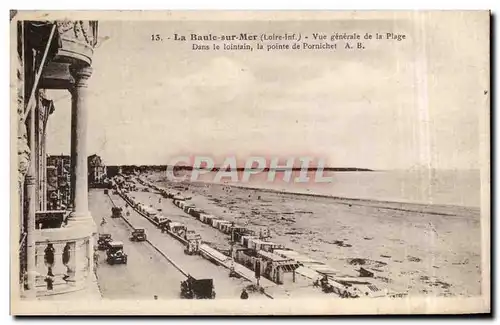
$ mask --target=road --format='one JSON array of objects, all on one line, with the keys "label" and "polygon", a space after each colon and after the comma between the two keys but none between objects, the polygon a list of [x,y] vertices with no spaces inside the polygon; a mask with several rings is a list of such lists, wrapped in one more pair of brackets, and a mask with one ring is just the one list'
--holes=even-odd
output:
[{"label": "road", "polygon": [[[229,272],[225,267],[218,266],[199,256],[191,256],[184,254],[185,247],[179,242],[169,235],[160,231],[153,224],[133,210],[129,208],[130,216],[123,216],[135,227],[140,227],[145,228],[149,239],[154,245],[170,258],[185,272],[196,278],[209,278],[213,279],[217,298],[235,299],[239,297],[243,288],[251,284],[248,280],[244,279],[229,278]],[[180,210],[169,200],[164,200],[162,206],[162,214],[167,217],[178,215]],[[118,195],[110,195],[117,206],[125,207],[125,202]],[[141,192],[131,194],[140,200],[145,204],[149,204],[148,200],[143,199],[144,197]]]},{"label": "road", "polygon": [[[147,242],[138,243],[129,241],[130,227],[121,219],[110,219],[112,204],[108,196],[104,194],[102,190],[89,190],[89,207],[95,222],[98,226],[99,233],[110,233],[114,239],[124,243],[125,251],[128,255],[128,265],[108,265],[105,260],[105,253],[100,251],[97,273],[99,286],[104,299],[153,299],[154,295],[158,295],[158,299],[172,299],[179,298],[180,288],[180,282],[186,278]],[[106,217],[107,222],[103,227],[99,227],[102,217]]]}]

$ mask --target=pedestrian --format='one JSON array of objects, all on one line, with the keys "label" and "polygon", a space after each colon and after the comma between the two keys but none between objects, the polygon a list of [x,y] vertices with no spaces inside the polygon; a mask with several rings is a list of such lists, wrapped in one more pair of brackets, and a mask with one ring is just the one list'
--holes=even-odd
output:
[{"label": "pedestrian", "polygon": [[240,297],[242,299],[248,299],[249,297],[247,292],[246,289],[243,289],[241,294]]}]

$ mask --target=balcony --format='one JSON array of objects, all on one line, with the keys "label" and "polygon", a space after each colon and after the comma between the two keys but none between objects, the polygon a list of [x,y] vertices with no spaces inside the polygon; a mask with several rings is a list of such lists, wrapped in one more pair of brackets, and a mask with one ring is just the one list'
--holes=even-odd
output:
[{"label": "balcony", "polygon": [[97,21],[66,21],[56,21],[56,31],[54,41],[56,44],[52,58],[48,63],[45,68],[40,82],[41,88],[60,89],[65,89],[69,88],[73,81],[70,71],[70,66],[90,66],[92,63],[92,59],[98,36],[98,25]]},{"label": "balcony", "polygon": [[85,65],[91,65],[94,48],[97,43],[97,32],[98,30],[96,21],[59,21],[57,24],[57,29],[59,36],[60,46],[53,61],[64,63],[77,64],[87,63]]},{"label": "balcony", "polygon": [[37,296],[44,296],[65,293],[84,289],[91,279],[90,275],[93,270],[93,254],[94,240],[93,233],[88,231],[88,229],[79,227],[65,227],[64,221],[69,213],[65,211],[42,211],[36,213],[37,228],[34,233],[35,245],[35,288]]}]

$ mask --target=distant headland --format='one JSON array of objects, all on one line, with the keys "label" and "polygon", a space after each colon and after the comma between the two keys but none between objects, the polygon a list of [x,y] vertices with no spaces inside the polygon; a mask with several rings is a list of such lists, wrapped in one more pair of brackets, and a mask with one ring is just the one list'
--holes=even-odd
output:
[{"label": "distant headland", "polygon": [[[109,169],[121,169],[125,173],[129,173],[138,171],[141,172],[159,172],[166,171],[169,165],[111,165],[106,167]],[[373,172],[374,170],[365,168],[351,167],[324,167],[323,170],[325,171],[342,172]],[[201,170],[208,170],[213,172],[217,172],[224,169],[220,167],[214,167],[210,169],[204,168],[193,168],[193,166],[181,165],[171,166],[174,171],[190,171],[194,169]],[[298,171],[303,170],[299,167],[295,167],[293,168],[281,168],[277,170],[281,171],[290,170],[294,171]],[[316,167],[310,167],[306,169],[309,171],[316,171],[319,169]],[[238,171],[243,171],[246,169],[244,167],[240,167],[235,169]],[[268,168],[264,168],[262,172],[268,172],[272,169]]]}]

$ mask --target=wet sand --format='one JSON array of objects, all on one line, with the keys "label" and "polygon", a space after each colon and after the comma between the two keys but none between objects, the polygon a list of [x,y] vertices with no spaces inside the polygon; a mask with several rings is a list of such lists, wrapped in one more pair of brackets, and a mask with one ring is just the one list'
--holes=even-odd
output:
[{"label": "wet sand", "polygon": [[351,274],[362,265],[374,271],[377,278],[385,282],[390,292],[405,292],[411,295],[429,294],[443,296],[474,296],[480,294],[481,275],[480,270],[480,214],[478,209],[449,206],[437,206],[336,198],[278,192],[269,190],[239,187],[220,184],[192,183],[169,183],[160,175],[148,175],[148,179],[155,182],[160,186],[178,190],[186,195],[192,195],[192,203],[210,213],[257,230],[271,230],[272,240],[327,264],[338,270],[340,274]]}]

